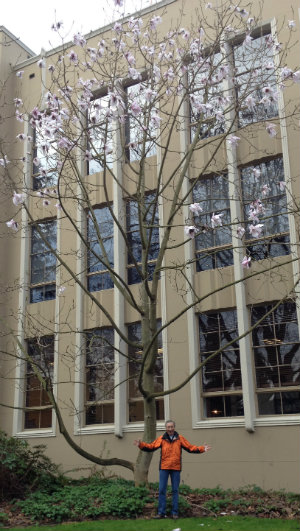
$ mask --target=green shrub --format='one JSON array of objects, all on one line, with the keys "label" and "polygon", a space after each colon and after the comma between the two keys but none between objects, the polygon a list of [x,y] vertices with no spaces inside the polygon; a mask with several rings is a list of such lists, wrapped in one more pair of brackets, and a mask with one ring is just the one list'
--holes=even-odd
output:
[{"label": "green shrub", "polygon": [[71,520],[80,520],[88,518],[97,518],[100,516],[113,516],[119,518],[127,518],[136,516],[142,514],[145,504],[153,500],[146,486],[135,487],[134,482],[127,481],[122,479],[103,480],[96,477],[92,477],[87,484],[85,481],[82,485],[67,485],[63,488],[56,489],[51,495],[45,492],[36,492],[30,495],[26,500],[17,502],[16,506],[21,509],[24,514],[36,521],[47,519],[59,523],[66,519]]},{"label": "green shrub", "polygon": [[44,455],[45,447],[43,444],[32,448],[26,441],[7,436],[4,432],[0,430],[0,495],[1,499],[11,499],[15,497],[23,497],[29,492],[37,488],[42,489],[52,490],[62,483],[63,477],[59,472],[59,468],[48,457]]}]

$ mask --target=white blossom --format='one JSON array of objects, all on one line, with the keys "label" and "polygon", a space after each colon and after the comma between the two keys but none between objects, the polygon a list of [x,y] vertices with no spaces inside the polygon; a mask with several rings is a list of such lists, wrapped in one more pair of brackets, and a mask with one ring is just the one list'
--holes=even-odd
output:
[{"label": "white blossom", "polygon": [[202,212],[203,212],[203,210],[199,203],[194,203],[189,206],[190,211],[191,211],[193,214],[198,215]]},{"label": "white blossom", "polygon": [[245,256],[242,261],[241,263],[243,267],[244,268],[249,269],[251,265],[251,257],[249,257]]},{"label": "white blossom", "polygon": [[19,194],[14,191],[14,194],[12,200],[14,205],[17,206],[21,205],[24,202],[25,198],[25,194],[19,193]]},{"label": "white blossom", "polygon": [[22,78],[22,77],[24,73],[24,72],[22,69],[20,72],[19,70],[16,74],[16,77],[21,78]]},{"label": "white blossom", "polygon": [[190,238],[194,238],[198,231],[198,229],[194,226],[185,226],[184,230],[186,235],[190,237]]},{"label": "white blossom", "polygon": [[237,226],[237,234],[239,238],[242,238],[244,236],[245,230],[243,227],[239,226],[238,228]]},{"label": "white blossom", "polygon": [[277,135],[276,126],[276,125],[271,123],[267,123],[266,126],[266,130],[268,133],[272,138],[276,136]]},{"label": "white blossom", "polygon": [[238,142],[240,139],[241,138],[234,135],[232,135],[227,138],[229,144],[233,145],[231,146],[237,146],[238,144]]},{"label": "white blossom", "polygon": [[264,225],[263,224],[259,224],[253,225],[252,223],[249,227],[249,231],[251,235],[253,238],[257,238],[261,236],[262,230]]},{"label": "white blossom", "polygon": [[18,223],[12,219],[10,221],[6,222],[7,227],[10,228],[11,228],[16,231],[18,230]]},{"label": "white blossom", "polygon": [[223,214],[217,214],[213,213],[211,220],[212,228],[214,228],[218,226],[222,226],[222,221],[221,216],[222,218]]},{"label": "white blossom", "polygon": [[41,59],[37,61],[37,66],[38,64],[39,68],[45,68],[46,64],[44,59],[42,57]]}]

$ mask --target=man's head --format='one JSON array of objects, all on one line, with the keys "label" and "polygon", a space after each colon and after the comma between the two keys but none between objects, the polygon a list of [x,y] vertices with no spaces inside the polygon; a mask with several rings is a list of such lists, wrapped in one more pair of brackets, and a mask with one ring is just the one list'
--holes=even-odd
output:
[{"label": "man's head", "polygon": [[165,424],[166,430],[169,436],[173,436],[175,429],[175,422],[172,420],[167,420]]}]

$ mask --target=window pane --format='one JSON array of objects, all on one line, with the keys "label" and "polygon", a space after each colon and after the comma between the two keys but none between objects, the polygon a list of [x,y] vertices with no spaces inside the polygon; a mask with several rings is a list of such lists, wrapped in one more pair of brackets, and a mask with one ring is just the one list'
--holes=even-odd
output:
[{"label": "window pane", "polygon": [[[48,247],[43,239],[44,238],[55,251],[56,249],[56,221],[50,221],[52,222],[41,223],[32,226],[31,253],[31,286],[30,302],[32,303],[55,299],[56,293],[56,288],[54,283],[56,278],[56,259]],[[45,285],[35,287],[36,284],[43,284]]]},{"label": "window pane", "polygon": [[[156,146],[155,142],[156,130],[155,121],[151,118],[156,115],[156,110],[152,102],[149,102],[145,95],[151,88],[147,81],[144,81],[130,86],[126,88],[126,92],[127,100],[126,104],[127,108],[127,120],[125,126],[126,146],[127,144],[126,155],[128,160],[133,161],[141,159],[142,155],[148,157],[156,154]],[[132,106],[133,102],[136,110],[138,105],[142,111],[139,113],[132,110]]]},{"label": "window pane", "polygon": [[[114,287],[113,281],[107,269],[107,265],[102,260],[108,259],[110,267],[114,268],[113,237],[113,228],[114,224],[112,215],[108,206],[102,206],[104,207],[94,209],[94,213],[96,224],[90,216],[88,218],[88,240],[90,244],[90,249],[87,254],[88,270],[88,276],[87,281],[89,291],[99,291],[105,289],[109,289]],[[97,232],[97,226],[99,231],[101,240],[106,254],[106,258],[102,250]],[[89,275],[95,272],[101,272],[101,274],[95,275]]]},{"label": "window pane", "polygon": [[[112,147],[112,138],[113,126],[109,96],[107,95],[94,99],[88,112],[89,137],[88,140],[88,150],[91,154],[93,158],[87,162],[87,174],[93,174],[100,171],[103,171],[104,167],[111,168],[113,161],[113,154],[109,152]],[[105,151],[104,147],[110,148]]]}]

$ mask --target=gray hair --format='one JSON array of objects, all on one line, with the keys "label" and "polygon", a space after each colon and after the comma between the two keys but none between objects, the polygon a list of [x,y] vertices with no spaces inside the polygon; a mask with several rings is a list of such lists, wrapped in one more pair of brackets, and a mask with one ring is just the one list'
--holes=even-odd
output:
[{"label": "gray hair", "polygon": [[168,420],[166,420],[165,425],[165,426],[169,423],[173,423],[175,428],[175,425],[176,427],[175,421],[170,419]]}]

